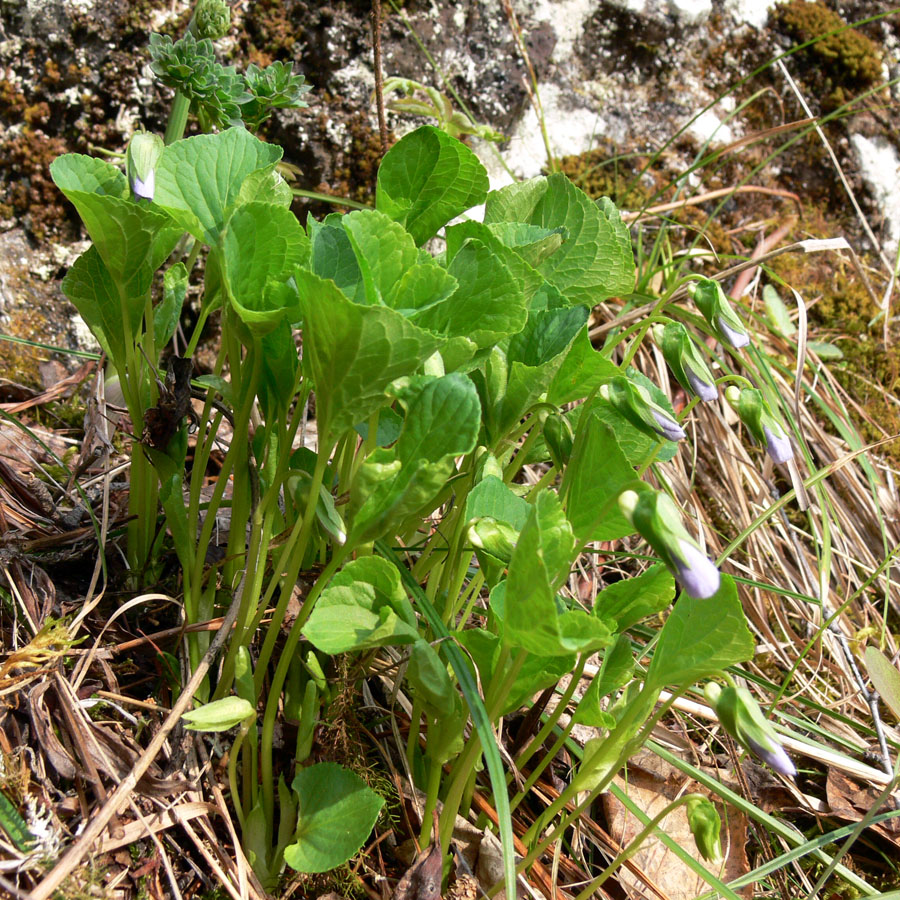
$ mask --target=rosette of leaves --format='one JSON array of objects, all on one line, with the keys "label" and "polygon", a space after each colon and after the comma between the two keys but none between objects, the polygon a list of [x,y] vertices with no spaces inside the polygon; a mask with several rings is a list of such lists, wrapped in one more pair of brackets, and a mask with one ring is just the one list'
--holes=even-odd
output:
[{"label": "rosette of leaves", "polygon": [[181,92],[191,101],[191,107],[205,128],[215,127],[221,130],[243,122],[241,106],[253,98],[245,89],[245,81],[234,67],[221,65],[215,59],[212,41],[206,38],[199,41],[189,32],[173,43],[171,37],[153,33],[150,37],[151,69],[162,84]]},{"label": "rosette of leaves", "polygon": [[302,108],[309,106],[299,98],[312,89],[306,84],[304,76],[293,72],[291,63],[277,61],[262,69],[251,63],[243,76],[248,99],[242,102],[241,113],[245,126],[254,131],[271,115],[273,109]]}]

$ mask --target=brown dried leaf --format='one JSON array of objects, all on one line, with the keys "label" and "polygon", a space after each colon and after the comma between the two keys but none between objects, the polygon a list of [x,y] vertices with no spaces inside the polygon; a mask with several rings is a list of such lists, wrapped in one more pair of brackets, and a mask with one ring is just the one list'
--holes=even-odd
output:
[{"label": "brown dried leaf", "polygon": [[[833,767],[829,767],[827,775],[826,786],[826,797],[832,813],[836,816],[857,823],[870,809],[881,792],[878,788],[861,785]],[[900,848],[900,822],[897,818],[889,820],[869,826]]]},{"label": "brown dried leaf", "polygon": [[440,900],[443,863],[443,857],[439,843],[432,843],[430,847],[419,852],[412,866],[406,872],[398,883],[393,896],[393,900]]}]

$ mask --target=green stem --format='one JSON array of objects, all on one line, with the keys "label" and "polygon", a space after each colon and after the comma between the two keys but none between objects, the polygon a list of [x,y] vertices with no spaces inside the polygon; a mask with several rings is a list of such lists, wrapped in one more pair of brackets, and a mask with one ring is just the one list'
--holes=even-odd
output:
[{"label": "green stem", "polygon": [[611,875],[623,864],[633,857],[647,837],[651,835],[665,818],[677,808],[688,803],[691,800],[702,796],[698,794],[688,794],[680,797],[670,803],[654,817],[636,837],[622,850],[602,873],[595,878],[576,896],[574,900],[588,900]]},{"label": "green stem", "polygon": [[[586,655],[581,653],[573,671],[569,684],[553,710],[547,717],[542,727],[516,759],[516,768],[521,771],[535,753],[541,748],[565,711],[578,685],[586,663]],[[514,810],[531,789],[547,766],[556,756],[574,724],[574,714],[562,735],[558,738],[551,750],[544,755],[526,781],[523,787],[510,803],[510,812]]]},{"label": "green stem", "polygon": [[[280,588],[279,601],[269,627],[255,668],[254,679],[257,696],[261,693],[265,671],[271,657],[277,637],[280,633],[282,621],[306,553],[307,546],[312,529],[319,492],[333,447],[322,445],[318,454],[306,508],[301,519],[297,520],[277,562],[275,572],[285,571],[281,579],[274,575],[262,605],[267,606],[277,584]],[[335,549],[335,559],[343,559],[350,550],[346,547]],[[308,596],[297,622],[307,616]],[[321,575],[309,596],[313,596],[321,580]]]},{"label": "green stem", "polygon": [[[441,844],[443,849],[448,847],[457,814],[462,802],[471,773],[481,751],[481,741],[477,733],[472,733],[464,752],[455,762],[451,773],[440,824]],[[485,696],[485,708],[490,721],[494,722],[497,718],[502,705],[515,682],[528,655],[527,651],[520,649],[505,675],[493,678]],[[502,674],[511,655],[509,646],[504,644],[501,648],[494,671]]]},{"label": "green stem", "polygon": [[168,145],[182,138],[186,128],[191,102],[189,98],[180,91],[176,91],[169,117],[163,143]]},{"label": "green stem", "polygon": [[[302,629],[312,612],[318,598],[334,574],[339,569],[349,552],[347,547],[337,548],[334,555],[313,586],[288,634],[272,679],[265,708],[260,743],[260,766],[262,786],[262,795],[267,831],[267,841],[271,844],[274,825],[274,782],[272,748],[275,723],[281,694],[288,672],[290,662],[293,657],[302,634]],[[273,623],[276,631],[280,623]],[[262,671],[258,663],[256,673]]]}]

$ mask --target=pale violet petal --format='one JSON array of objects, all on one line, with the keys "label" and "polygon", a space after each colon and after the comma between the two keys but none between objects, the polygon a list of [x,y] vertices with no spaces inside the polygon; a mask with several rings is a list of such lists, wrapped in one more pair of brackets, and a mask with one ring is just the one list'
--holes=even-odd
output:
[{"label": "pale violet petal", "polygon": [[145,199],[152,200],[155,192],[155,172],[152,168],[147,177],[146,181],[142,181],[137,175],[133,176],[132,185],[132,191],[136,197]]},{"label": "pale violet petal", "polygon": [[763,428],[766,439],[766,451],[775,463],[785,463],[793,457],[793,451],[791,443],[789,439],[785,434],[777,435],[767,426],[764,425]]},{"label": "pale violet petal", "polygon": [[756,756],[768,765],[775,771],[787,777],[794,778],[797,773],[796,767],[782,746],[775,742],[770,742],[769,746],[764,746],[748,736],[747,746]]},{"label": "pale violet petal", "polygon": [[654,409],[650,409],[658,427],[657,430],[660,435],[672,441],[680,441],[686,437],[686,433],[675,420],[664,414]]},{"label": "pale violet petal", "polygon": [[707,403],[715,401],[718,395],[717,387],[701,378],[695,373],[685,366],[685,374],[692,391],[703,401]]},{"label": "pale violet petal", "polygon": [[719,331],[726,339],[729,344],[737,350],[749,344],[749,335],[745,332],[736,330],[727,323],[722,316],[719,316],[717,322]]},{"label": "pale violet petal", "polygon": [[679,539],[680,558],[674,558],[673,562],[676,568],[678,579],[684,589],[692,596],[703,599],[713,596],[719,589],[721,580],[719,571],[713,562],[709,559],[694,545],[688,541]]}]

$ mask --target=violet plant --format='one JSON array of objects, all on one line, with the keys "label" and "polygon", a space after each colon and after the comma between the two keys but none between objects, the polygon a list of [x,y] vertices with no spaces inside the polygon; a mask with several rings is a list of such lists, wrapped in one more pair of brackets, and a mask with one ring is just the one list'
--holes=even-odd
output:
[{"label": "violet plant", "polygon": [[[615,340],[600,352],[588,340],[587,319],[594,303],[633,291],[635,273],[629,233],[611,201],[594,202],[558,173],[489,192],[487,173],[473,152],[440,129],[422,126],[387,152],[378,174],[375,208],[300,222],[289,208],[293,196],[278,172],[281,148],[261,141],[223,109],[252,110],[252,124],[265,117],[256,103],[301,105],[296,78],[284,70],[243,76],[251,101],[238,94],[234,71],[216,67],[202,42],[192,38],[154,52],[169,74],[181,65],[180,96],[211,105],[199,119],[224,130],[166,142],[138,134],[128,153],[128,177],[108,162],[69,153],[53,163],[52,176],[81,215],[93,243],[66,275],[64,290],[94,332],[120,379],[134,430],[128,558],[136,577],[163,553],[166,533],[180,564],[179,585],[189,625],[206,621],[238,597],[237,623],[226,653],[188,720],[192,729],[236,732],[227,773],[247,855],[264,885],[275,886],[283,868],[320,872],[344,862],[366,841],[383,803],[355,774],[331,763],[310,764],[315,726],[334,696],[328,673],[336,654],[400,653],[412,712],[405,755],[425,795],[421,839],[429,839],[432,811],[441,800],[440,837],[446,852],[456,814],[468,810],[484,758],[505,848],[507,891],[515,880],[510,812],[525,794],[510,795],[494,732],[501,719],[571,672],[570,701],[589,657],[600,652],[603,663],[570,720],[602,728],[568,786],[525,837],[529,864],[572,819],[566,804],[604,788],[670,705],[657,703],[664,688],[676,695],[750,657],[754,649],[734,585],[702,552],[673,502],[640,477],[670,461],[686,432],[663,393],[627,364],[651,323],[634,336],[621,365],[614,362]],[[192,381],[203,397],[190,472],[186,470],[189,430],[184,396],[190,367],[169,364],[170,384],[155,369],[180,317],[190,267],[202,256],[206,266],[200,315],[184,358],[191,357],[208,316],[220,315],[222,336],[213,374]],[[662,562],[602,590],[585,610],[564,589],[577,557],[597,541],[618,540],[638,532]],[[706,401],[716,382],[682,326],[668,325],[663,348],[677,378]],[[670,608],[678,583],[682,591],[642,666],[627,633],[640,620]],[[225,419],[232,433],[210,498],[202,493],[208,462]],[[515,760],[520,768],[535,756],[567,705],[563,701]],[[281,715],[298,724],[292,754],[276,758],[273,739]],[[227,507],[230,521],[222,563],[207,562],[218,514]],[[710,316],[730,342],[743,326],[715,295]],[[694,804],[705,853],[714,854],[717,834],[708,806]],[[286,636],[283,627],[300,573],[316,573]],[[210,638],[195,633],[186,642],[189,666],[196,666]],[[170,432],[147,439],[155,410],[175,417]],[[316,449],[301,444],[313,395],[317,436]],[[534,486],[517,478],[526,463],[544,466]],[[450,222],[484,202],[484,221]],[[162,298],[154,302],[153,277],[164,266]],[[551,750],[532,768],[532,784],[554,754]]]}]

